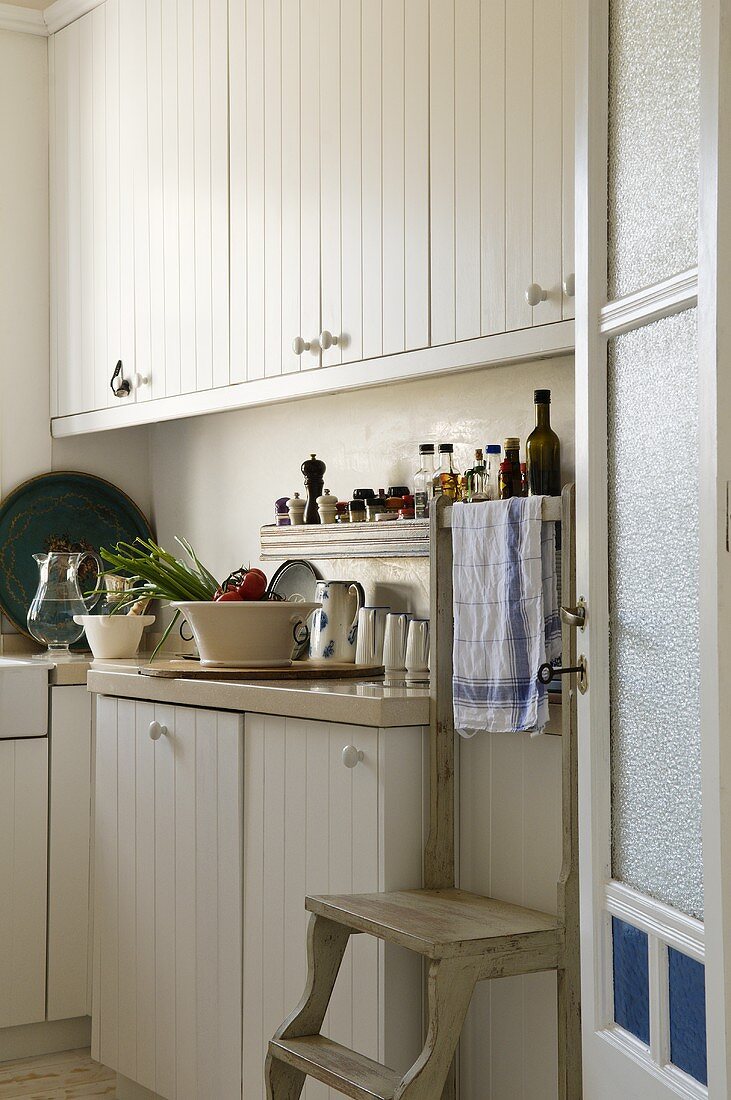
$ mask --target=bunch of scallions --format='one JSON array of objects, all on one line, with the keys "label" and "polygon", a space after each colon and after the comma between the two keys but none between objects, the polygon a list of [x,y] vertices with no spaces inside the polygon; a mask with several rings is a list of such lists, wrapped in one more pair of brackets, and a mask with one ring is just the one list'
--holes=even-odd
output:
[{"label": "bunch of scallions", "polygon": [[[112,613],[124,613],[140,600],[187,601],[212,601],[219,590],[219,582],[201,562],[190,543],[186,539],[175,536],[175,540],[187,555],[189,562],[176,557],[150,539],[137,538],[133,543],[119,542],[113,550],[99,549],[102,558],[111,568],[104,573],[121,574],[129,578],[130,582]],[[178,621],[180,612],[178,608],[149,660],[154,660]]]}]

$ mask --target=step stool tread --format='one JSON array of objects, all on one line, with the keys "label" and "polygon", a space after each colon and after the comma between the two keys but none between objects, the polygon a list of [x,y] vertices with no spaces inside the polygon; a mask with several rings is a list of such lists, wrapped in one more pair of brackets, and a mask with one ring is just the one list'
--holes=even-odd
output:
[{"label": "step stool tread", "polygon": [[351,1050],[322,1036],[318,1035],[286,1039],[272,1039],[268,1047],[273,1056],[355,1100],[391,1100],[402,1078],[399,1074],[357,1052]]},{"label": "step stool tread", "polygon": [[351,928],[399,944],[430,958],[440,958],[481,954],[494,948],[522,950],[529,943],[544,946],[557,942],[559,934],[557,918],[546,913],[456,889],[413,890],[354,895],[309,896],[305,903],[308,910]]}]

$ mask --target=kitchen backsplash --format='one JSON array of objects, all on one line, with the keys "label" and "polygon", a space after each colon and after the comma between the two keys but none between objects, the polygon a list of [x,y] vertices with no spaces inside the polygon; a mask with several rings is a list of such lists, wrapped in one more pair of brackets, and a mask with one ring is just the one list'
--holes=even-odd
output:
[{"label": "kitchen backsplash", "polygon": [[[471,464],[475,447],[517,434],[523,443],[533,427],[533,389],[548,388],[552,391],[552,423],[562,442],[562,473],[564,482],[574,477],[574,417],[573,358],[568,358],[486,369],[451,376],[199,418],[154,425],[149,442],[153,523],[163,544],[171,543],[175,534],[186,534],[211,570],[222,576],[241,563],[259,563],[259,526],[273,522],[275,499],[302,490],[301,462],[314,452],[328,464],[324,484],[341,499],[347,499],[354,487],[412,483],[418,463],[418,444],[423,441],[452,441],[459,469]],[[424,614],[428,606],[428,567],[426,559],[360,560],[354,563],[335,561],[317,563],[325,577],[361,579],[369,600]]]}]

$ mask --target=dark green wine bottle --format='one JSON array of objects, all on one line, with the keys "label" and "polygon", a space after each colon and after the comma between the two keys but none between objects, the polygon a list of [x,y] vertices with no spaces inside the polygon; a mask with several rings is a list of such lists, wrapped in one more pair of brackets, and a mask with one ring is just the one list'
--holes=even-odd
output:
[{"label": "dark green wine bottle", "polygon": [[526,448],[528,473],[529,495],[559,496],[561,492],[560,451],[560,440],[550,425],[551,390],[536,390],[534,395],[535,407],[536,427],[527,439]]}]

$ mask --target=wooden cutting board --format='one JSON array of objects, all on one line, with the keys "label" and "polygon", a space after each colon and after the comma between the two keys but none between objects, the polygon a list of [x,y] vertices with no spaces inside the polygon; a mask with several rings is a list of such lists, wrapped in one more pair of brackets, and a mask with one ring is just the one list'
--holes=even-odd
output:
[{"label": "wooden cutting board", "polygon": [[384,674],[384,666],[357,665],[350,663],[296,661],[290,667],[250,668],[243,667],[237,668],[203,666],[195,661],[180,659],[168,659],[141,666],[139,670],[142,675],[154,677],[228,681],[235,680],[285,680],[340,679],[346,678],[361,679],[371,679]]}]

